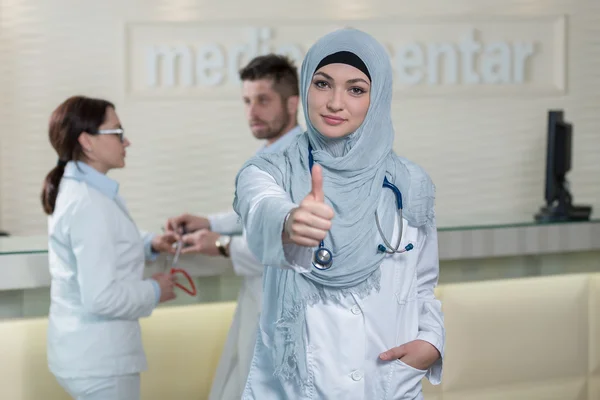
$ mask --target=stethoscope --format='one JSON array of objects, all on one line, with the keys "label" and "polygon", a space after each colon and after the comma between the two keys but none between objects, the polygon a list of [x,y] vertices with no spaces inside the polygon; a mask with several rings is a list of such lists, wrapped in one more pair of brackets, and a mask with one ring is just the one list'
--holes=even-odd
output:
[{"label": "stethoscope", "polygon": [[[410,243],[403,248],[400,248],[403,233],[402,212],[403,205],[401,192],[396,186],[387,180],[385,176],[382,187],[392,190],[395,196],[397,205],[397,218],[399,229],[399,233],[396,245],[392,246],[386,238],[380,224],[377,209],[375,212],[375,220],[380,235],[384,243],[378,245],[378,252],[389,254],[403,253],[413,249],[414,246]],[[332,252],[324,246],[324,241],[321,240],[320,245],[314,253],[312,263],[315,268],[321,270],[327,270],[332,266],[333,256]],[[308,149],[309,159],[309,170],[311,174],[314,161],[312,153],[312,147],[309,143]]]}]

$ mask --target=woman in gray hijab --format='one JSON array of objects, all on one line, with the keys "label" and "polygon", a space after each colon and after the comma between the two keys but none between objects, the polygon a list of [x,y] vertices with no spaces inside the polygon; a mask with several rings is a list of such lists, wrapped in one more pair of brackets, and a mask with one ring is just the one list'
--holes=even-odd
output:
[{"label": "woman in gray hijab", "polygon": [[243,166],[237,177],[234,206],[245,226],[250,248],[266,267],[263,284],[263,308],[254,356],[243,399],[422,399],[421,381],[425,376],[434,384],[440,384],[445,337],[441,305],[434,295],[439,269],[434,207],[434,186],[429,177],[419,166],[395,154],[392,148],[394,133],[391,117],[392,71],[389,58],[383,46],[368,34],[354,29],[342,29],[324,36],[310,48],[302,65],[301,94],[308,130],[283,152],[256,156]]}]

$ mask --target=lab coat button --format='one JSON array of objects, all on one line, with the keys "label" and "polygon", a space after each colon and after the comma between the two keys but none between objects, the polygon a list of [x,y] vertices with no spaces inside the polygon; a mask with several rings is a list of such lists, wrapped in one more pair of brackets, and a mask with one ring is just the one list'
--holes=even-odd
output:
[{"label": "lab coat button", "polygon": [[356,305],[351,308],[351,312],[356,315],[360,314],[361,312],[360,308]]},{"label": "lab coat button", "polygon": [[361,372],[357,370],[353,372],[352,372],[351,376],[354,381],[358,381],[362,379],[363,376]]}]

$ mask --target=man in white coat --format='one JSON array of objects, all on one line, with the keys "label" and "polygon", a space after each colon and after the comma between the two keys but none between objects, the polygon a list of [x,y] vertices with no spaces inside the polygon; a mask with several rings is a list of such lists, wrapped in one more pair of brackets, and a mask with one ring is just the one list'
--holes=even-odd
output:
[{"label": "man in white coat", "polygon": [[[210,395],[208,400],[221,400],[240,399],[248,374],[253,354],[259,315],[261,307],[263,266],[250,251],[247,245],[242,226],[236,213],[232,210],[206,217],[186,214],[167,220],[167,230],[177,227],[185,226],[187,234],[182,237],[187,246],[182,253],[200,253],[205,255],[230,258],[236,274],[244,278],[238,297],[238,305],[216,373]],[[299,91],[297,68],[285,57],[273,54],[256,57],[240,71],[246,115],[251,131],[256,138],[266,141],[259,152],[276,152],[284,149],[303,131],[297,122]]]}]

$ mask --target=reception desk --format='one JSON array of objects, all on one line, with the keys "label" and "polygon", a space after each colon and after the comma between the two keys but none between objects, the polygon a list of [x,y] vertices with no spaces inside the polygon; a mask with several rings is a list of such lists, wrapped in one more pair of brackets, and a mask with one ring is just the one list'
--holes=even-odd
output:
[{"label": "reception desk", "polygon": [[[440,283],[450,283],[571,273],[600,271],[600,219],[583,222],[571,222],[538,224],[533,222],[448,225],[439,226]],[[0,237],[0,318],[46,315],[50,280],[47,251],[47,236],[10,237]],[[240,280],[234,274],[229,260],[219,257],[198,256],[183,256],[179,263],[196,279],[199,294],[194,298],[184,295],[164,306],[235,300]],[[149,265],[146,272],[148,276],[164,268],[164,258],[160,257],[157,261]]]},{"label": "reception desk", "polygon": [[[444,227],[439,228],[440,283],[435,293],[442,302],[447,333],[443,383],[435,387],[425,382],[425,400],[591,400],[600,398],[600,320],[597,316],[600,302],[600,221],[538,225],[531,223]],[[181,263],[195,277],[199,291],[197,297],[182,295],[142,321],[142,330],[151,368],[142,375],[143,397],[148,400],[170,398],[206,398],[233,313],[239,281],[226,258],[184,257]],[[50,278],[48,273],[46,237],[9,237],[0,239],[0,333],[5,362],[0,374],[0,398],[63,400],[68,398],[47,370],[45,347]],[[164,258],[148,266],[147,275],[162,268]]]},{"label": "reception desk", "polygon": [[[424,380],[424,400],[600,400],[600,274],[591,274],[566,274],[554,276],[439,285],[435,293],[442,303],[446,330],[446,346],[442,384],[434,387]],[[152,317],[141,319],[143,339],[150,368],[142,374],[142,399],[147,400],[198,400],[207,398],[217,364],[235,308],[234,302],[171,307],[154,311]],[[0,364],[0,400],[70,400],[47,369],[46,352],[47,317],[0,321],[0,350],[3,358]]]}]

